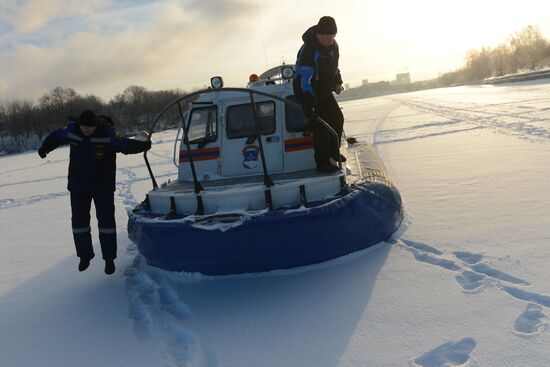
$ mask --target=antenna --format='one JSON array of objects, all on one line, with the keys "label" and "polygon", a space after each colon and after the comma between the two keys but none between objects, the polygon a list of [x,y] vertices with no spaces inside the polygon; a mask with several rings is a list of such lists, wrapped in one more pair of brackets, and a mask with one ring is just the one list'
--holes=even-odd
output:
[{"label": "antenna", "polygon": [[256,2],[256,8],[258,23],[259,25],[261,38],[264,56],[266,70],[268,68],[268,64],[266,52],[264,37],[259,10],[258,4]]}]

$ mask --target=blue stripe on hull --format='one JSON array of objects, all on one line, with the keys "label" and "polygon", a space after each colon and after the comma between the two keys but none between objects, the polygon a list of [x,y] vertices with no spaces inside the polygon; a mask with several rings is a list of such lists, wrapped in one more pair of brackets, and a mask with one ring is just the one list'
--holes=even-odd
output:
[{"label": "blue stripe on hull", "polygon": [[128,229],[130,237],[137,245],[140,252],[150,264],[167,270],[195,272],[214,275],[269,271],[318,263],[364,249],[389,238],[398,228],[403,218],[401,199],[396,189],[382,184],[366,183],[351,187],[348,193],[328,203],[311,207],[304,211],[287,213],[283,210],[277,210],[254,217],[240,225],[223,232],[218,230],[206,230],[193,227],[189,222],[175,221],[147,221],[147,214],[138,212],[130,215]]}]

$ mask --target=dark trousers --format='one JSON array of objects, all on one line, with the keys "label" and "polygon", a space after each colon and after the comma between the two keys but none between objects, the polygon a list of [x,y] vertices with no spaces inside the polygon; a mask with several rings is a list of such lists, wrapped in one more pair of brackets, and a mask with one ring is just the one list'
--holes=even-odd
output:
[{"label": "dark trousers", "polygon": [[317,165],[323,165],[328,164],[331,157],[337,161],[340,155],[339,150],[343,128],[344,118],[339,106],[332,94],[318,98],[315,108],[315,113],[331,126],[333,130],[338,134],[337,142],[332,134],[327,130],[325,126],[318,122],[313,123],[313,129],[312,127],[315,158]]},{"label": "dark trousers", "polygon": [[90,212],[92,199],[94,202],[98,222],[99,236],[103,258],[108,261],[116,258],[117,247],[114,198],[114,192],[110,191],[105,192],[89,193],[71,192],[72,226],[74,240],[76,248],[77,256],[81,258],[91,258],[94,254],[92,243],[90,223]]}]

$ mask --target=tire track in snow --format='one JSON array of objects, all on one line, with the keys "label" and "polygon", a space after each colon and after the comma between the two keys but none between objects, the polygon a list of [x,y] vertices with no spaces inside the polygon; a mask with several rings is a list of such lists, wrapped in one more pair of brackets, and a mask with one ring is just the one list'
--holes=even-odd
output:
[{"label": "tire track in snow", "polygon": [[18,173],[30,170],[35,170],[38,168],[45,167],[43,166],[48,165],[55,164],[69,161],[67,159],[53,160],[46,159],[46,162],[42,162],[42,163],[30,166],[16,168],[14,169],[3,171],[2,173],[6,175],[12,173]]},{"label": "tire track in snow", "polygon": [[5,199],[0,199],[0,211],[16,207],[29,205],[41,202],[46,200],[57,199],[57,198],[69,195],[68,191],[64,192],[52,193],[41,195],[37,195],[23,198],[19,199],[13,199],[9,198]]},{"label": "tire track in snow", "polygon": [[377,141],[375,144],[378,145],[400,142],[404,142],[433,137],[446,135],[476,130],[482,129],[482,127],[472,127],[470,128],[466,128],[449,130],[440,132],[434,132],[416,136],[404,138],[393,139]]},{"label": "tire track in snow", "polygon": [[438,103],[401,98],[397,100],[401,103],[418,111],[425,112],[458,120],[471,124],[477,125],[478,128],[491,128],[504,131],[521,137],[530,139],[537,138],[550,139],[550,130],[528,124],[543,122],[550,120],[550,116],[546,116],[546,112],[542,117],[533,115],[544,110],[539,109],[512,111],[503,113],[501,105],[497,111],[492,111],[485,106],[481,110],[479,105],[462,105],[458,104],[454,106],[444,105],[442,102]]},{"label": "tire track in snow", "polygon": [[[122,169],[123,173],[129,176],[129,180],[122,181],[117,183],[118,195],[122,200],[123,203],[126,208],[133,208],[138,203],[131,192],[131,188],[132,184],[142,181],[150,180],[150,177],[144,177],[136,178],[136,175],[129,169]],[[63,192],[50,193],[42,195],[37,195],[16,199],[10,198],[0,199],[0,211],[11,208],[38,203],[46,200],[50,200],[69,195],[68,191]],[[2,185],[0,187],[26,183],[34,183],[60,179],[62,176],[49,179],[38,180]],[[172,174],[157,175],[156,178],[165,178],[173,176]]]},{"label": "tire track in snow", "polygon": [[[428,128],[441,127],[445,127],[452,126],[463,123],[463,121],[456,119],[451,119],[451,120],[440,122],[432,122],[420,124],[402,128],[388,129],[379,130],[378,133],[391,134],[395,134],[404,132],[408,132],[415,131],[421,129]],[[397,119],[402,118],[401,116],[392,116],[393,119]]]},{"label": "tire track in snow", "polygon": [[[376,145],[378,145],[399,142],[404,142],[433,137],[454,134],[474,130],[482,129],[482,127],[468,124],[461,120],[455,118],[445,121],[424,123],[406,127],[400,128],[380,130],[376,133],[387,137],[383,140],[377,138]],[[404,134],[410,134],[413,133],[417,133],[416,135],[403,137],[398,137]],[[440,129],[440,131],[433,131],[434,127]],[[392,118],[400,118],[394,116]]]},{"label": "tire track in snow", "polygon": [[67,179],[67,175],[62,175],[64,176],[58,176],[40,179],[31,180],[27,180],[15,182],[11,182],[2,184],[0,184],[0,188],[3,187],[16,186],[25,184],[38,183],[53,181],[61,179]]},{"label": "tire track in snow", "polygon": [[[356,139],[365,141],[373,145],[376,143],[378,134],[390,114],[401,105],[391,100],[381,108],[373,110],[369,110],[369,113],[363,114],[366,118],[358,120],[350,119],[345,119],[344,125],[346,137],[355,137]],[[346,104],[344,107],[345,111],[352,110],[357,111],[357,108],[353,108]]]}]

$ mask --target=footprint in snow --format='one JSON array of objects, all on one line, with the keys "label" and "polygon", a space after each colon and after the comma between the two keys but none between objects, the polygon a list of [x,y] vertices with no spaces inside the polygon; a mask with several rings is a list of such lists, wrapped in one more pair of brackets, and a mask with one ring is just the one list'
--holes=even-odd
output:
[{"label": "footprint in snow", "polygon": [[[550,295],[526,291],[519,287],[530,286],[529,282],[493,268],[483,261],[483,255],[462,251],[456,251],[452,253],[461,262],[456,262],[443,258],[444,252],[432,246],[408,240],[401,240],[400,245],[413,254],[416,260],[438,266],[451,271],[460,272],[454,278],[464,291],[470,293],[477,292],[489,285],[501,290],[518,300],[528,302],[527,308],[516,320],[514,324],[514,332],[519,335],[530,336],[538,334],[546,327],[545,316],[543,312],[543,307],[550,308]],[[440,364],[433,364],[434,367]]]},{"label": "footprint in snow", "polygon": [[492,268],[486,264],[480,263],[481,264],[476,264],[471,267],[472,270],[478,273],[484,274],[492,278],[516,285],[525,286],[529,285],[529,283],[519,278],[509,275],[498,270]]},{"label": "footprint in snow", "polygon": [[214,354],[209,351],[209,347],[200,335],[194,329],[189,321],[192,314],[189,308],[182,300],[167,278],[159,271],[148,266],[144,258],[137,255],[133,264],[128,267],[125,273],[126,281],[126,288],[129,304],[128,309],[129,315],[134,323],[134,331],[139,340],[152,340],[158,344],[159,354],[167,367],[176,366],[213,366]]},{"label": "footprint in snow", "polygon": [[463,289],[468,292],[474,292],[480,290],[482,286],[486,284],[487,277],[485,275],[474,272],[469,270],[465,270],[455,277],[456,280]]},{"label": "footprint in snow", "polygon": [[478,263],[483,259],[483,255],[468,252],[460,251],[456,251],[452,253],[457,257],[457,258],[470,265]]},{"label": "footprint in snow", "polygon": [[469,360],[472,353],[476,346],[476,340],[470,337],[468,337],[456,342],[448,342],[418,357],[413,360],[413,366],[432,367],[447,367],[464,365]]},{"label": "footprint in snow", "polygon": [[531,336],[540,333],[544,329],[546,324],[544,320],[546,317],[541,306],[536,304],[529,303],[523,313],[515,320],[514,327],[516,334],[523,336]]},{"label": "footprint in snow", "polygon": [[452,261],[434,256],[433,255],[415,250],[411,250],[416,260],[434,265],[453,271],[458,271],[462,269]]},{"label": "footprint in snow", "polygon": [[515,287],[507,286],[501,286],[500,288],[512,296],[520,300],[522,300],[542,306],[550,308],[550,296],[526,291]]},{"label": "footprint in snow", "polygon": [[443,252],[429,245],[413,241],[403,239],[399,241],[404,248],[413,254],[416,260],[434,265],[439,266],[448,270],[456,271],[460,270],[460,267],[450,260],[439,257],[444,254]]},{"label": "footprint in snow", "polygon": [[431,246],[423,243],[407,240],[403,239],[404,240],[401,240],[404,244],[408,246],[416,249],[423,252],[428,252],[437,255],[441,255],[444,253],[443,252],[434,247]]},{"label": "footprint in snow", "polygon": [[438,266],[452,271],[461,272],[455,278],[461,287],[466,291],[471,291],[479,289],[482,285],[491,281],[495,282],[499,286],[504,282],[519,286],[529,286],[528,282],[524,280],[493,268],[483,262],[483,255],[479,254],[462,251],[456,251],[452,254],[464,264],[463,264],[444,258],[444,252],[432,246],[418,242],[407,240],[400,240],[402,246],[414,255],[416,260]]}]

